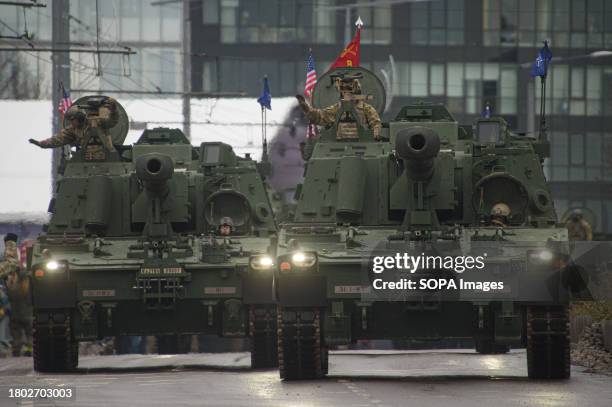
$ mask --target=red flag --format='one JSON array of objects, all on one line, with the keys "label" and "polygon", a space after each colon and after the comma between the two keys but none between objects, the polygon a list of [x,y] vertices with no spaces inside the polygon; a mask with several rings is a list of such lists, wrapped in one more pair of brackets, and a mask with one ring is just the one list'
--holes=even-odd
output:
[{"label": "red flag", "polygon": [[355,36],[352,40],[341,53],[334,63],[331,65],[330,69],[341,67],[356,67],[360,66],[360,38],[361,26],[358,26]]}]

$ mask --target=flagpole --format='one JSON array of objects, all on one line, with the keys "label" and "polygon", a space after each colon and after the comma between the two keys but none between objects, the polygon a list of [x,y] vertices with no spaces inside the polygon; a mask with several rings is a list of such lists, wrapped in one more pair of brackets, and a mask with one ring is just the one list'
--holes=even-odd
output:
[{"label": "flagpole", "polygon": [[262,142],[263,148],[262,157],[262,161],[267,161],[268,157],[267,156],[267,113],[265,108],[262,108],[263,112],[263,124],[264,122],[263,129],[263,144]]},{"label": "flagpole", "polygon": [[543,76],[541,76],[541,95],[540,114],[540,118],[539,139],[541,141],[547,141],[547,135],[546,112],[546,83],[547,73]]}]

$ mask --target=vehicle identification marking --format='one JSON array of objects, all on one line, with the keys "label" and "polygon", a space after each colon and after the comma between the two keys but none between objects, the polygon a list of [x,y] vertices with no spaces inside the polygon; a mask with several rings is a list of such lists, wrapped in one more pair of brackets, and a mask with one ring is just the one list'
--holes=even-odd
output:
[{"label": "vehicle identification marking", "polygon": [[183,268],[179,267],[174,267],[154,268],[156,267],[150,268],[151,267],[147,268],[144,268],[140,269],[140,274],[143,275],[158,275],[162,274],[166,275],[171,274],[182,274],[183,272]]},{"label": "vehicle identification marking", "polygon": [[235,294],[237,290],[236,291],[236,287],[205,287],[204,290],[204,294],[208,295],[227,294]]},{"label": "vehicle identification marking", "polygon": [[105,290],[101,289],[103,290],[83,290],[82,292],[82,296],[85,297],[113,297],[116,295],[114,289]]},{"label": "vehicle identification marking", "polygon": [[337,285],[335,286],[334,287],[334,293],[337,294],[357,294],[369,292],[369,287],[365,286],[355,285]]}]

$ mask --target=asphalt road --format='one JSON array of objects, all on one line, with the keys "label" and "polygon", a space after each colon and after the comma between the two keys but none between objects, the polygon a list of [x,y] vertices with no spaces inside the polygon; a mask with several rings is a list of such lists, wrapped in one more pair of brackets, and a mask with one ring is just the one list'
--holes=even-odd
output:
[{"label": "asphalt road", "polygon": [[[330,357],[330,376],[324,380],[297,382],[281,382],[276,370],[250,370],[249,353],[169,355],[82,356],[77,374],[40,374],[33,372],[30,358],[0,359],[0,406],[32,405],[37,406],[230,406],[280,406],[287,407],[310,406],[451,406],[455,407],[514,406],[612,406],[612,377],[589,373],[583,368],[574,366],[572,378],[567,381],[546,382],[526,380],[526,352],[518,350],[506,355],[483,356],[467,351],[335,351]],[[18,400],[9,398],[9,389],[22,387],[71,388],[76,389],[76,400]]]}]

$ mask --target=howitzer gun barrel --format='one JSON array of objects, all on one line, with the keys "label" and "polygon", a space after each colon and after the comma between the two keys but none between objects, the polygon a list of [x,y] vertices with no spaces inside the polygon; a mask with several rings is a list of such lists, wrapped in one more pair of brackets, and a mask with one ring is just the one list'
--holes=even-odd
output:
[{"label": "howitzer gun barrel", "polygon": [[135,164],[136,168],[136,174],[138,178],[143,184],[146,190],[155,197],[164,197],[168,192],[168,182],[174,172],[174,166],[172,158],[166,154],[150,153],[138,157]]},{"label": "howitzer gun barrel", "polygon": [[435,167],[434,159],[438,154],[440,150],[440,139],[438,135],[434,130],[423,127],[412,127],[414,128],[404,129],[399,131],[396,137],[395,149],[398,156],[405,160],[410,170],[410,175],[414,180],[423,181],[430,179],[433,175]]}]

